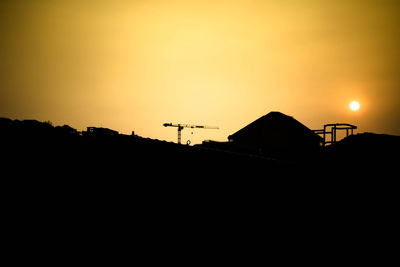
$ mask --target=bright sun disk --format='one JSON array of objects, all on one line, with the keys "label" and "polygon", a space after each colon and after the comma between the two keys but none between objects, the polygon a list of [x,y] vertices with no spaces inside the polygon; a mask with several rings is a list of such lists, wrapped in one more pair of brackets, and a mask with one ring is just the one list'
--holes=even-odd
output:
[{"label": "bright sun disk", "polygon": [[360,106],[359,102],[355,101],[352,101],[349,105],[349,106],[352,111],[356,111],[359,110]]}]

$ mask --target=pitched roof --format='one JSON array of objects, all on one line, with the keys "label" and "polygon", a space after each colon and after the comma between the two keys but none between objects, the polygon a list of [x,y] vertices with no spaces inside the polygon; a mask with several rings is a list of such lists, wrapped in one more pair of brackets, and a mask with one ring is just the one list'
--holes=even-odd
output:
[{"label": "pitched roof", "polygon": [[233,140],[244,137],[250,134],[255,132],[264,133],[268,132],[283,133],[287,133],[290,135],[300,135],[320,141],[323,139],[307,127],[292,117],[284,114],[280,112],[270,112],[251,123],[228,137],[229,140]]}]

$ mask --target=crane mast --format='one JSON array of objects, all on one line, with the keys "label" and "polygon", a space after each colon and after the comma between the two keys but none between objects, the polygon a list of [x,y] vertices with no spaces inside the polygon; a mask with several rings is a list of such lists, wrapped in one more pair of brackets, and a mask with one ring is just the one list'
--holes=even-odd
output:
[{"label": "crane mast", "polygon": [[218,127],[214,126],[197,125],[185,124],[184,124],[165,123],[162,125],[165,127],[177,127],[177,131],[178,137],[177,142],[178,140],[178,144],[181,144],[181,131],[185,128],[191,128],[208,129],[219,129]]}]

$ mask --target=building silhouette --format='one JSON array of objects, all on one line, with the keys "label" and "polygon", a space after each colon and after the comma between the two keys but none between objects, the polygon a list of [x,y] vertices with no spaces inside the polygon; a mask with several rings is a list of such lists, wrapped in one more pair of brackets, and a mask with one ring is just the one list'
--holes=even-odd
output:
[{"label": "building silhouette", "polygon": [[307,127],[292,117],[279,112],[270,112],[251,123],[228,137],[228,139],[234,146],[255,151],[262,154],[268,153],[279,154],[287,153],[291,154],[304,153],[314,151],[320,147],[323,139]]}]

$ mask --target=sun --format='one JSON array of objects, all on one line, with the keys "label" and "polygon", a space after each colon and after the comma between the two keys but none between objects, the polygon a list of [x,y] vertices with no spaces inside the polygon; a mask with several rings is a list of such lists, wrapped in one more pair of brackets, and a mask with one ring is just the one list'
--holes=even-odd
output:
[{"label": "sun", "polygon": [[357,101],[353,101],[351,102],[350,102],[349,106],[352,111],[355,111],[359,110],[360,106],[360,103]]}]

